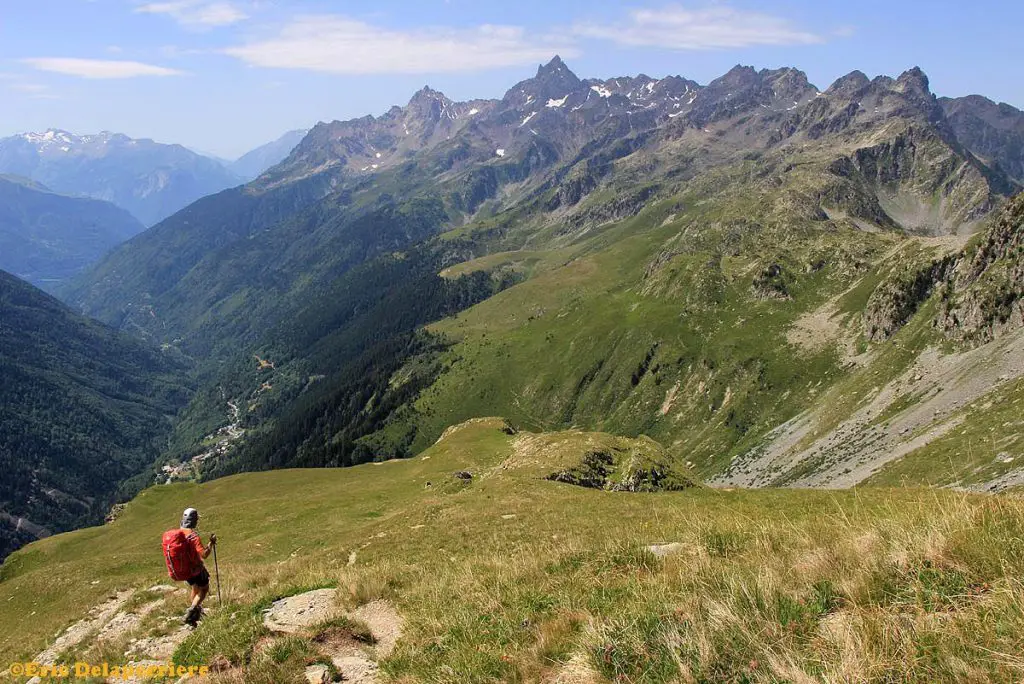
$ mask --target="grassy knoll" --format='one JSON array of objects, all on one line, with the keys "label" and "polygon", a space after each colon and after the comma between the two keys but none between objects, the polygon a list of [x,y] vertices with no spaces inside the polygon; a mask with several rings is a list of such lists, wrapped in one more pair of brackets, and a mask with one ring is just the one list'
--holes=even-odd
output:
[{"label": "grassy knoll", "polygon": [[[486,419],[451,429],[440,442],[413,460],[335,470],[291,470],[240,475],[200,485],[185,484],[147,489],[114,524],[53,537],[20,550],[4,565],[0,585],[0,651],[6,660],[38,652],[53,635],[116,590],[148,587],[164,578],[157,538],[189,504],[204,512],[203,530],[219,532],[226,607],[211,614],[176,654],[181,661],[206,662],[218,656],[245,670],[244,681],[298,681],[314,649],[303,635],[275,643],[267,656],[252,660],[263,634],[257,615],[268,600],[312,587],[337,586],[350,606],[386,597],[407,620],[403,641],[381,665],[384,676],[397,681],[557,681],[661,682],[685,681],[1018,681],[1024,674],[1020,637],[1024,630],[1024,505],[1018,499],[926,490],[861,489],[854,491],[717,491],[694,486],[683,491],[641,494],[587,489],[544,479],[598,449],[651,457],[662,453],[653,442],[592,433],[508,434],[501,420]],[[672,553],[659,558],[647,546],[673,542]],[[452,476],[460,469],[474,473],[469,482]]]}]

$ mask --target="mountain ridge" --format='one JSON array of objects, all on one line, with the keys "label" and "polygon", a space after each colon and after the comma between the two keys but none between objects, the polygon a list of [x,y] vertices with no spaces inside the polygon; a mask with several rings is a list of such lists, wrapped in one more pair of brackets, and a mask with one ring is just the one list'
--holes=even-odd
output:
[{"label": "mountain ridge", "polygon": [[[892,267],[891,250],[908,264],[951,243],[962,248],[1019,186],[961,142],[920,68],[872,79],[854,71],[819,92],[800,70],[736,67],[704,87],[680,77],[580,79],[558,58],[507,90],[503,99],[456,103],[428,86],[382,115],[316,125],[288,157],[254,182],[198,203],[125,246],[63,292],[77,309],[183,350],[204,368],[216,358],[220,385],[239,407],[246,436],[220,461],[204,462],[207,476],[289,465],[335,465],[418,453],[449,426],[485,411],[547,430],[577,425],[660,439],[690,450],[702,476],[720,475],[734,458],[757,446],[770,431],[818,401],[800,382],[841,384],[857,374],[837,345],[858,337],[863,318],[850,318],[819,347],[790,342],[791,329],[825,299],[856,291],[858,315]],[[191,444],[227,419],[222,399],[211,387],[199,392],[177,434],[172,458],[187,462],[195,453]],[[664,386],[703,387],[708,401],[672,399]],[[771,321],[767,338],[741,326],[751,316]],[[646,311],[629,335],[608,325]],[[441,318],[426,322],[408,308],[419,292],[421,308]],[[869,337],[864,344],[886,350],[897,342]],[[253,370],[252,354],[275,364]],[[775,391],[794,398],[779,405]]]},{"label": "mountain ridge", "polygon": [[104,201],[61,195],[34,181],[14,176],[0,175],[0,269],[12,272],[38,286],[52,287],[95,262],[112,248],[144,230],[144,226],[126,211]]},{"label": "mountain ridge", "polygon": [[148,139],[134,139],[122,134],[106,132],[81,136],[57,129],[50,129],[42,133],[25,133],[0,139],[0,172],[28,177],[58,192],[108,201],[130,212],[145,225],[152,225],[201,197],[237,184],[239,179],[215,160],[201,156],[180,145],[158,143]]}]

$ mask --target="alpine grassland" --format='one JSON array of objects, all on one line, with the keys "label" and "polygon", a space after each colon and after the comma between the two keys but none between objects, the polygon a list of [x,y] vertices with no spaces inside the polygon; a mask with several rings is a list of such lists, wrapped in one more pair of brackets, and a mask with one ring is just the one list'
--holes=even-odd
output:
[{"label": "alpine grassland", "polygon": [[358,621],[340,619],[288,636],[272,636],[262,622],[262,611],[280,597],[324,587],[338,588],[338,612],[383,599],[393,604],[404,621],[402,639],[379,664],[386,679],[413,682],[1015,681],[1024,676],[1020,636],[1024,627],[1024,507],[1018,498],[926,489],[862,488],[842,491],[709,489],[698,484],[685,469],[674,465],[675,491],[640,492],[578,486],[548,478],[601,452],[616,471],[669,458],[654,441],[575,431],[544,433],[518,432],[504,419],[480,419],[453,428],[417,458],[331,470],[292,470],[237,475],[202,484],[178,484],[149,489],[137,497],[114,523],[41,540],[9,557],[0,582],[0,649],[7,661],[30,658],[63,629],[118,592],[137,592],[121,611],[144,616],[112,643],[94,634],[65,656],[123,662],[130,644],[171,632],[185,605],[183,590],[160,594],[165,578],[156,540],[188,504],[203,511],[202,532],[217,531],[223,608],[211,599],[207,617],[173,652],[178,664],[216,664],[210,681],[304,681],[303,667],[323,662],[325,633],[372,641]]}]

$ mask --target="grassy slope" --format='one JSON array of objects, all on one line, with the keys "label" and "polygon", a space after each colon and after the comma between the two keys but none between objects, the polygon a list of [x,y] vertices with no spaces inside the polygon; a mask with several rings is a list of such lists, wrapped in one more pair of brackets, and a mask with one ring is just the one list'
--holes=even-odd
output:
[{"label": "grassy slope", "polygon": [[[309,586],[340,585],[349,604],[383,596],[391,598],[408,621],[405,641],[382,667],[389,676],[408,681],[534,681],[575,659],[575,666],[615,681],[799,681],[808,676],[838,680],[887,677],[902,681],[1018,680],[1024,672],[1019,654],[1024,602],[1018,578],[1024,570],[1024,507],[1014,499],[931,491],[869,489],[855,492],[690,490],[663,494],[606,493],[545,481],[538,476],[575,459],[589,445],[618,439],[600,435],[508,436],[497,420],[484,420],[450,431],[443,441],[414,460],[344,469],[246,474],[204,484],[158,487],[141,494],[116,523],[46,539],[11,556],[0,582],[0,651],[7,660],[37,651],[50,636],[117,589],[149,586],[164,576],[155,540],[187,504],[200,506],[205,528],[221,535],[220,563],[229,609],[212,615],[178,653],[180,659],[206,662],[216,653],[243,664],[261,633],[254,618],[262,601]],[[682,552],[659,561],[643,548],[654,542],[680,542]],[[466,467],[478,475],[470,485],[457,484],[450,473]],[[268,675],[252,669],[246,681]]]},{"label": "grassy slope", "polygon": [[[826,347],[812,353],[789,345],[785,335],[795,320],[858,282],[871,280],[873,271],[855,265],[875,262],[900,238],[861,232],[841,223],[777,223],[760,204],[757,196],[739,199],[730,190],[720,197],[707,189],[651,204],[638,217],[593,231],[543,258],[532,252],[487,256],[459,269],[494,269],[527,262],[534,277],[459,315],[431,327],[457,343],[445,359],[446,371],[418,402],[411,420],[421,427],[415,449],[427,446],[448,425],[477,415],[501,414],[531,427],[547,429],[576,425],[634,435],[646,433],[682,449],[704,475],[721,471],[734,454],[750,448],[770,429],[803,410],[815,399],[807,390],[844,376],[835,350]],[[771,263],[782,264],[790,299],[760,299],[751,289],[756,276]],[[664,261],[650,269],[661,254]]]}]

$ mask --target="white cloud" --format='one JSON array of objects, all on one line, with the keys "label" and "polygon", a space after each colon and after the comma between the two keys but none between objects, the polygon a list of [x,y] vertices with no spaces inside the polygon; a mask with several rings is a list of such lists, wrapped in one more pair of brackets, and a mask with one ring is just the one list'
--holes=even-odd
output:
[{"label": "white cloud", "polygon": [[740,10],[721,5],[691,10],[681,6],[670,6],[659,9],[641,9],[630,12],[628,21],[617,23],[586,23],[575,26],[573,33],[579,36],[609,40],[622,45],[658,47],[683,50],[707,50],[772,45],[797,45],[823,43],[821,37],[796,27],[787,19],[759,12]]},{"label": "white cloud", "polygon": [[59,96],[51,92],[49,87],[43,84],[31,83],[17,82],[9,84],[8,88],[13,91],[18,92],[32,99],[59,99]]},{"label": "white cloud", "polygon": [[44,92],[48,90],[47,86],[42,84],[28,83],[16,83],[9,86],[12,90],[32,94],[36,94]]},{"label": "white cloud", "polygon": [[578,54],[571,40],[531,39],[518,27],[486,25],[465,29],[436,27],[413,30],[386,29],[339,15],[298,16],[284,27],[276,36],[225,49],[225,53],[242,60],[252,66],[307,70],[340,74],[425,73],[475,71],[548,61],[556,52],[568,57]]},{"label": "white cloud", "polygon": [[136,8],[135,13],[162,14],[170,16],[179,23],[189,28],[209,28],[234,24],[247,19],[248,15],[231,2],[211,2],[204,0],[171,0],[171,1],[147,3]]},{"label": "white cloud", "polygon": [[184,74],[183,72],[173,69],[132,61],[106,60],[67,58],[27,58],[20,61],[39,70],[75,76],[88,79],[120,79],[147,76],[171,76]]}]

